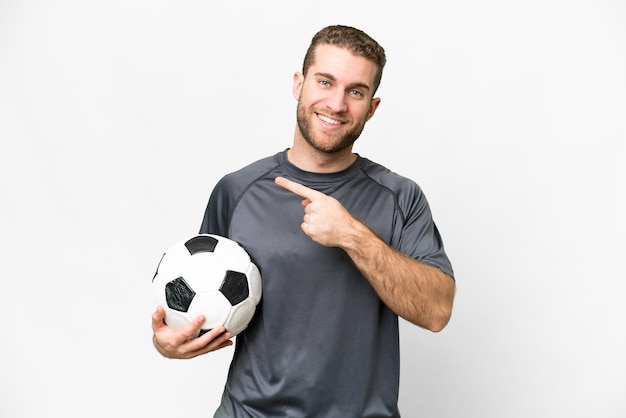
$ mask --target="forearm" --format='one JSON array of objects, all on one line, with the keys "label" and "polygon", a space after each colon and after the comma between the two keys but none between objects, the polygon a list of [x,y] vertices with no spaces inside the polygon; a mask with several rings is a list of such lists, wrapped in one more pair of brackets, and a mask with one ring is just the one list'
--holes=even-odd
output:
[{"label": "forearm", "polygon": [[399,252],[388,245],[366,226],[355,220],[350,233],[345,235],[345,239],[341,246],[345,250],[385,304],[398,315],[415,324],[435,332],[442,330],[450,319],[455,290],[455,282],[451,277],[436,267],[415,260]]}]

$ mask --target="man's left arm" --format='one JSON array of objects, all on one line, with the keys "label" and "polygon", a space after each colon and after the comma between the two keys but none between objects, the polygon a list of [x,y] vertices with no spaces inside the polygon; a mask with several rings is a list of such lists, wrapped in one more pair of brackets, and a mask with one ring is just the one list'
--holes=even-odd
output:
[{"label": "man's left arm", "polygon": [[380,239],[371,229],[355,218],[334,198],[284,178],[277,177],[276,184],[302,197],[302,204],[304,211],[302,230],[312,239],[322,245],[342,248],[350,257],[386,305],[401,317],[415,324],[435,332],[442,330],[450,319],[455,291],[455,282],[450,276],[438,268],[418,261],[399,252]]},{"label": "man's left arm", "polygon": [[455,293],[455,280],[437,267],[418,261],[396,250],[384,242],[369,228],[353,217],[338,246],[344,249],[386,305],[398,315],[415,324],[435,332],[441,331],[447,324],[451,316],[453,301]]}]

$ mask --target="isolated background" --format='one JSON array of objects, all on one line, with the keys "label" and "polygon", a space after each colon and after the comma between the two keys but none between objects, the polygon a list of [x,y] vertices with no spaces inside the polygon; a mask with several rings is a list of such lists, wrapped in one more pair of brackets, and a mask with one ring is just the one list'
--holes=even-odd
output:
[{"label": "isolated background", "polygon": [[[150,281],[163,249],[197,231],[210,192],[221,175],[291,145],[296,109],[290,86],[312,35],[323,26],[338,23],[358,26],[380,41],[388,53],[388,63],[380,90],[381,106],[356,145],[356,151],[418,181],[427,194],[457,275],[458,293],[450,326],[436,335],[402,322],[401,408],[405,417],[622,417],[626,415],[625,275],[624,270],[626,149],[626,4],[621,1],[362,1],[279,2],[0,0],[0,319],[0,417],[210,417],[219,399],[232,349],[188,361],[163,360],[152,347]],[[316,331],[323,339],[324,323]]]}]

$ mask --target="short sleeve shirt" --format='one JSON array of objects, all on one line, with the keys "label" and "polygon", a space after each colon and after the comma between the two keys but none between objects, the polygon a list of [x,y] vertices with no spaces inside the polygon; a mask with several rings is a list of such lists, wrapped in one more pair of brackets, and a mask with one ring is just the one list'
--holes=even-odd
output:
[{"label": "short sleeve shirt", "polygon": [[282,176],[334,197],[355,217],[370,227],[381,239],[404,254],[436,267],[453,277],[453,271],[423,192],[415,182],[361,156],[346,170],[335,173],[312,173],[301,170],[288,161],[286,152],[280,152],[225,176],[218,182],[210,197],[200,231],[224,236],[241,243],[260,270],[263,284],[263,296],[253,320],[245,331],[236,337],[235,351],[221,401],[214,417],[355,417],[400,417],[397,405],[399,386],[399,319],[383,302],[343,250],[319,245],[300,230],[303,216],[302,198],[276,185],[273,179]]}]

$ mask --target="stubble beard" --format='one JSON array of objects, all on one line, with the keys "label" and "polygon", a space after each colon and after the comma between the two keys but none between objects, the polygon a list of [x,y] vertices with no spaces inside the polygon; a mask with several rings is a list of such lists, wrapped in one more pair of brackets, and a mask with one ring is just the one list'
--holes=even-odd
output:
[{"label": "stubble beard", "polygon": [[365,124],[364,121],[358,124],[351,130],[341,135],[333,135],[335,140],[328,143],[322,143],[322,141],[317,140],[311,129],[310,118],[315,117],[314,111],[308,112],[307,111],[299,99],[297,109],[297,123],[300,131],[303,137],[310,146],[319,151],[327,153],[338,153],[346,149],[351,147],[358,138],[362,132]]}]

